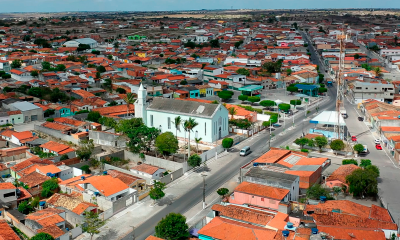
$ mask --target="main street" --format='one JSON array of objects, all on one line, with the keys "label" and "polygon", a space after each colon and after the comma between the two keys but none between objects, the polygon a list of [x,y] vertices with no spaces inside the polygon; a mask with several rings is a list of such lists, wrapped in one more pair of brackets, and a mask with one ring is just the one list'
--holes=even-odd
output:
[{"label": "main street", "polygon": [[[237,151],[230,154],[233,161],[225,166],[225,168],[207,177],[206,182],[207,182],[206,195],[208,195],[214,192],[226,182],[237,174],[241,166],[260,156],[268,150],[268,146],[269,134],[265,134],[261,131],[262,136],[249,142],[249,145],[253,151],[251,154],[246,157],[240,157]],[[148,236],[154,234],[155,225],[170,212],[183,213],[185,212],[201,201],[203,192],[202,188],[202,183],[192,187],[192,190],[175,200],[172,204],[153,215],[139,226],[135,229],[136,239],[141,240],[145,239]],[[304,129],[308,129],[314,126],[308,122],[310,121],[303,121],[304,117],[304,113],[295,115],[295,122],[296,128],[290,131],[285,135],[281,136],[279,135],[283,130],[282,126],[274,131],[275,139],[270,145],[274,147],[279,147],[285,144],[290,137],[297,136],[301,137],[302,131],[302,124],[304,124]],[[323,110],[334,110],[335,106],[335,101],[327,101],[319,106],[320,111]],[[335,88],[329,88],[329,96],[334,99],[336,94]],[[315,109],[313,109],[310,114],[315,113]],[[292,122],[291,118],[288,122]]]}]

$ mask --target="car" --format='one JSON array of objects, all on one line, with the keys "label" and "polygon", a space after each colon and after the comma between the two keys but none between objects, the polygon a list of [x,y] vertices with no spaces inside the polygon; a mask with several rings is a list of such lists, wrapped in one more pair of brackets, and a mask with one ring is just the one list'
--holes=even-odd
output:
[{"label": "car", "polygon": [[357,141],[357,137],[356,136],[352,136],[351,139],[353,142]]},{"label": "car", "polygon": [[376,146],[375,146],[377,150],[382,150],[382,146],[380,144],[376,144]]},{"label": "car", "polygon": [[362,117],[358,117],[359,122],[360,121],[363,121],[365,119]]},{"label": "car", "polygon": [[380,139],[375,139],[374,142],[376,144],[380,144],[381,140],[380,142]]}]

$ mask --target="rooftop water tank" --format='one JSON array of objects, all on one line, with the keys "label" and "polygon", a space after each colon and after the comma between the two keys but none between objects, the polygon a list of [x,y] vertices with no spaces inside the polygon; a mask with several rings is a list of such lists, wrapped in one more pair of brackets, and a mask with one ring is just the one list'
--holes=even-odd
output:
[{"label": "rooftop water tank", "polygon": [[69,228],[66,228],[66,231],[69,231]]},{"label": "rooftop water tank", "polygon": [[84,180],[85,180],[85,176],[81,176],[81,179]]},{"label": "rooftop water tank", "polygon": [[98,196],[99,194],[99,192],[94,192],[95,196]]},{"label": "rooftop water tank", "polygon": [[46,172],[46,176],[51,176],[52,173],[48,172],[47,174]]},{"label": "rooftop water tank", "polygon": [[293,223],[289,222],[287,224],[287,228],[291,229],[292,227],[293,229]]},{"label": "rooftop water tank", "polygon": [[47,202],[43,201],[40,201],[39,204],[39,206],[43,206],[41,207],[45,206],[45,203]]},{"label": "rooftop water tank", "polygon": [[320,200],[321,202],[325,202],[327,199],[327,197],[325,196],[320,196]]},{"label": "rooftop water tank", "polygon": [[282,231],[282,233],[284,237],[288,237],[290,233],[291,232],[284,230],[286,231]]},{"label": "rooftop water tank", "polygon": [[318,234],[318,229],[317,228],[313,228],[311,229],[313,234]]}]

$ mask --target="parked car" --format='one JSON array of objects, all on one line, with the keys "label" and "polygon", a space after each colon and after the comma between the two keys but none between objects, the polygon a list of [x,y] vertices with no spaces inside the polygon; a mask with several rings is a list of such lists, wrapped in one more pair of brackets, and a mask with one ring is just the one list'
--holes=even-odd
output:
[{"label": "parked car", "polygon": [[380,142],[380,139],[375,139],[374,142],[376,144],[380,144],[381,140]]},{"label": "parked car", "polygon": [[351,138],[353,142],[357,141],[357,137],[356,136],[352,136]]},{"label": "parked car", "polygon": [[382,150],[382,146],[380,144],[376,144],[376,149],[378,150]]},{"label": "parked car", "polygon": [[363,121],[365,119],[362,117],[358,117],[359,122],[360,121]]}]

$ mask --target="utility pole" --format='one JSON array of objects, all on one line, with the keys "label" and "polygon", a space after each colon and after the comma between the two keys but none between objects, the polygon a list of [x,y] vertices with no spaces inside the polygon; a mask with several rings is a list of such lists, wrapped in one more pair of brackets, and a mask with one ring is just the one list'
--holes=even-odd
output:
[{"label": "utility pole", "polygon": [[206,186],[205,179],[207,175],[203,172],[201,175],[203,178],[203,188],[202,186],[203,190],[203,209],[207,208],[206,207],[205,199],[206,195],[205,197],[206,191]]},{"label": "utility pole", "polygon": [[133,230],[132,231],[132,240],[135,240],[136,239],[135,234],[134,230],[135,232],[135,226],[131,226]]}]

